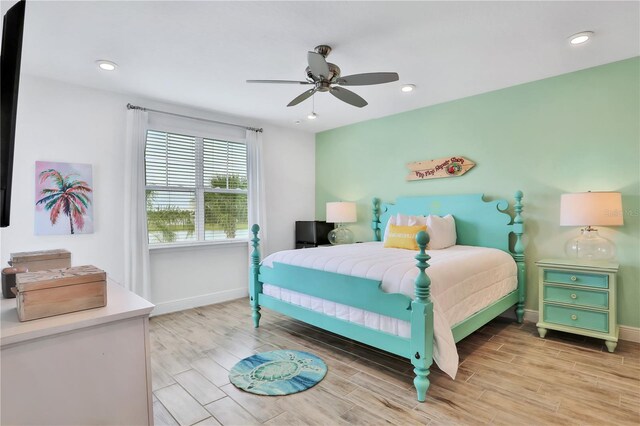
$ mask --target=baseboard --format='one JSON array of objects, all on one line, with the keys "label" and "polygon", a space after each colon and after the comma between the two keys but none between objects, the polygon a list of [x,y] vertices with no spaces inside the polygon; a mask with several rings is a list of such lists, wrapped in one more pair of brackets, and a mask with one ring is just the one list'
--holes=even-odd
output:
[{"label": "baseboard", "polygon": [[525,309],[525,313],[524,320],[530,322],[537,323],[539,319],[539,313],[537,310]]},{"label": "baseboard", "polygon": [[[638,343],[640,343],[640,328],[622,325],[619,325],[619,339],[622,340]],[[530,322],[537,323],[539,318],[539,312],[536,310],[525,309],[525,313],[524,320]],[[500,315],[507,318],[515,319],[515,314],[512,309],[509,310]]]},{"label": "baseboard", "polygon": [[[524,320],[526,321],[533,322],[537,322],[538,320],[538,311],[533,310],[525,309]],[[500,317],[507,318],[515,320],[516,318],[515,311],[516,310],[511,308],[501,314]]]},{"label": "baseboard", "polygon": [[201,295],[193,297],[175,300],[167,302],[156,303],[155,307],[151,314],[151,316],[161,315],[207,305],[219,303],[248,296],[248,292],[247,288],[238,288],[240,289],[235,289]]},{"label": "baseboard", "polygon": [[621,325],[619,327],[619,339],[622,340],[638,343],[640,343],[640,328]]}]

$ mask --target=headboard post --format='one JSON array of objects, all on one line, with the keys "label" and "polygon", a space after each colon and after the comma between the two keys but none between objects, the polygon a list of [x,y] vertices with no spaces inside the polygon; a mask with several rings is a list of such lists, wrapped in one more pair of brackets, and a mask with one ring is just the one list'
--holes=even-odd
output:
[{"label": "headboard post", "polygon": [[516,241],[514,247],[514,260],[516,261],[518,274],[518,302],[516,306],[516,314],[518,322],[522,324],[524,317],[524,309],[526,294],[526,270],[524,250],[524,245],[522,239],[524,228],[523,220],[521,215],[523,208],[522,202],[523,194],[519,189],[514,195],[515,201],[514,208],[515,214],[513,226],[513,231],[516,237]]},{"label": "headboard post", "polygon": [[250,304],[252,308],[252,316],[255,329],[259,326],[259,321],[261,316],[260,312],[260,308],[258,300],[259,295],[262,291],[262,285],[259,280],[259,268],[260,258],[259,243],[260,239],[258,235],[260,228],[258,224],[254,224],[251,228],[252,236],[251,243],[253,250],[251,254],[251,264],[249,280],[249,286]]},{"label": "headboard post", "polygon": [[372,198],[372,222],[371,227],[374,233],[374,241],[381,241],[380,218],[380,198]]}]

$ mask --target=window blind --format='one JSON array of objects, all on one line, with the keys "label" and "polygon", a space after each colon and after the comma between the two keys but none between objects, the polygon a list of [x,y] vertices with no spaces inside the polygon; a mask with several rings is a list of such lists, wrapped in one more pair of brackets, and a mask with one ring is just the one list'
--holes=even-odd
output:
[{"label": "window blind", "polygon": [[196,137],[180,135],[149,130],[147,136],[147,140],[145,160],[146,164],[146,186],[183,187],[195,187],[196,179]]},{"label": "window blind", "polygon": [[148,130],[145,153],[147,200],[147,212],[150,244],[248,239],[247,208],[247,152],[245,143],[205,138]]},{"label": "window blind", "polygon": [[246,145],[239,143],[207,139],[203,139],[203,165],[204,169],[203,178],[205,187],[224,189],[247,189],[247,170]]}]

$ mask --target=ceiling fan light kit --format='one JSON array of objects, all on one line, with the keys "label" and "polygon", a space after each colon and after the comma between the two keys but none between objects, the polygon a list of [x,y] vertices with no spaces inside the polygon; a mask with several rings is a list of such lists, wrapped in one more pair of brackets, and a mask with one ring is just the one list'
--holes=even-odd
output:
[{"label": "ceiling fan light kit", "polygon": [[315,112],[315,96],[313,96],[312,99],[312,110],[307,116],[308,119],[310,120],[314,120],[317,118],[317,114]]},{"label": "ceiling fan light kit", "polygon": [[367,101],[355,93],[341,86],[359,86],[381,84],[397,81],[400,77],[394,72],[383,72],[356,74],[342,77],[340,68],[335,64],[326,62],[326,58],[332,49],[327,45],[318,45],[313,52],[308,52],[307,56],[308,66],[305,70],[307,81],[275,80],[247,80],[248,83],[304,84],[313,85],[314,87],[304,92],[292,100],[287,106],[294,106],[302,102],[318,92],[329,92],[335,97],[351,105],[361,108],[367,105]]}]

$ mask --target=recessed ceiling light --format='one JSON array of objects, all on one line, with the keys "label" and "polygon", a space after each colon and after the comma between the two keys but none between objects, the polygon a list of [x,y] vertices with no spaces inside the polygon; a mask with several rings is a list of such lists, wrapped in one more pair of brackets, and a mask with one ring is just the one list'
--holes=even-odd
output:
[{"label": "recessed ceiling light", "polygon": [[573,35],[569,37],[570,43],[573,45],[577,45],[582,44],[586,42],[592,37],[594,33],[590,31],[585,31]]},{"label": "recessed ceiling light", "polygon": [[111,61],[105,60],[99,60],[95,62],[99,67],[101,69],[107,71],[113,71],[117,68],[117,64]]},{"label": "recessed ceiling light", "polygon": [[317,114],[314,112],[312,112],[306,117],[310,120],[315,120],[317,118]]},{"label": "recessed ceiling light", "polygon": [[401,87],[401,91],[406,93],[414,91],[416,87],[414,84],[406,84]]}]

